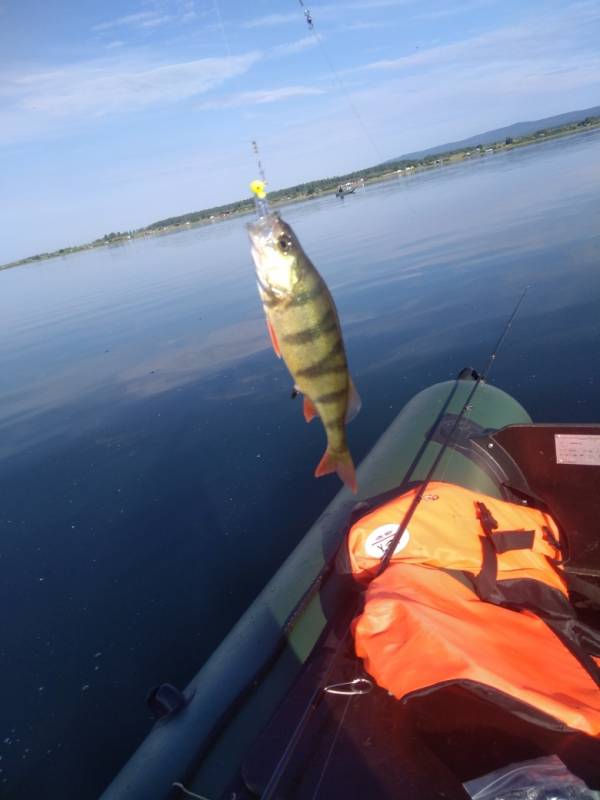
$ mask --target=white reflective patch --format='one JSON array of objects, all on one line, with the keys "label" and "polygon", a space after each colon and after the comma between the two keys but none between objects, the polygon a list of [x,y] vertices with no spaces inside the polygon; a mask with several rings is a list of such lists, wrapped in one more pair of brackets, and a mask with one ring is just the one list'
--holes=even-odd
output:
[{"label": "white reflective patch", "polygon": [[[364,547],[366,555],[373,558],[381,558],[385,553],[392,539],[398,531],[399,527],[398,523],[390,523],[377,527],[367,538]],[[403,550],[407,545],[410,539],[409,529],[405,529],[402,534],[398,543],[394,551],[394,555]]]}]

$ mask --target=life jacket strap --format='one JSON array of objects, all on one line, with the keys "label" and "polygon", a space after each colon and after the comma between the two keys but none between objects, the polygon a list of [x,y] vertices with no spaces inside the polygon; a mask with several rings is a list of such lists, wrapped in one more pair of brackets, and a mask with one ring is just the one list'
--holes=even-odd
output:
[{"label": "life jacket strap", "polygon": [[537,614],[546,623],[577,658],[600,687],[600,669],[590,654],[600,651],[600,635],[578,620],[574,610],[569,601],[562,593],[540,581],[525,579],[498,581],[498,554],[515,549],[531,549],[534,543],[535,531],[497,531],[498,524],[490,511],[483,502],[475,502],[477,514],[484,534],[481,538],[482,552],[482,566],[479,575],[468,575],[478,596],[482,601],[517,610],[527,609]]},{"label": "life jacket strap", "polygon": [[491,534],[490,539],[496,554],[500,554],[511,551],[524,549],[531,550],[534,544],[535,534],[535,530],[505,530],[501,531],[495,531]]},{"label": "life jacket strap", "polygon": [[474,588],[480,599],[499,605],[506,605],[506,599],[497,582],[498,563],[497,558],[498,554],[509,552],[513,550],[532,549],[534,544],[535,536],[535,530],[498,530],[498,523],[487,506],[482,502],[475,502],[477,516],[484,534],[481,538],[482,552],[482,564],[480,574],[471,577]]}]

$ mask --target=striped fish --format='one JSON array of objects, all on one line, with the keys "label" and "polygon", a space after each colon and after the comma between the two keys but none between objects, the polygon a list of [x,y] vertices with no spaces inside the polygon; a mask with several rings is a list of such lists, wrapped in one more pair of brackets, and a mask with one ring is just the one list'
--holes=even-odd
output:
[{"label": "striped fish", "polygon": [[319,415],[327,435],[327,448],[315,472],[316,477],[334,472],[355,492],[356,482],[354,465],[347,445],[345,425],[360,410],[360,400],[349,375],[340,325],[333,299],[324,281],[303,250],[290,226],[276,214],[271,213],[248,225],[253,259],[256,267],[259,291],[267,319],[267,325],[275,353],[283,359],[295,382],[295,388],[304,395],[304,415],[307,422]]}]

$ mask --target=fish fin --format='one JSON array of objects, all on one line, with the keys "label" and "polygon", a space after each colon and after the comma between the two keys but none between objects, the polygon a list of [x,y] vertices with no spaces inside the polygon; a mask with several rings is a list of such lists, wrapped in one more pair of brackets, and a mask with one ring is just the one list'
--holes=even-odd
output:
[{"label": "fish fin", "polygon": [[362,405],[361,399],[351,378],[349,378],[349,383],[348,402],[345,420],[346,424],[350,422],[357,416],[361,409]]},{"label": "fish fin", "polygon": [[276,334],[274,329],[270,321],[267,316],[266,321],[268,330],[272,345],[276,354],[278,358],[282,358],[281,354]]},{"label": "fish fin", "polygon": [[357,490],[357,485],[354,465],[349,451],[347,450],[343,453],[333,453],[327,448],[324,454],[314,473],[317,478],[330,473],[336,472],[345,485],[356,495]]},{"label": "fish fin", "polygon": [[317,410],[312,402],[308,397],[309,396],[303,395],[303,407],[304,417],[307,423],[311,422],[315,417],[319,416]]}]

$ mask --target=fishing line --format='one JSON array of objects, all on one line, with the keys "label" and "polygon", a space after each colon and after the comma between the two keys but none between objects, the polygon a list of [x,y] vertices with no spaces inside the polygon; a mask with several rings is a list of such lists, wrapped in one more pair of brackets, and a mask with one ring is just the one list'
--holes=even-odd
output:
[{"label": "fishing line", "polygon": [[324,675],[313,691],[299,721],[265,788],[260,795],[261,800],[272,800],[287,766],[295,750],[307,724],[318,705],[324,694],[324,689],[336,664],[337,658],[351,630],[351,623],[349,623],[343,633],[330,660]]},{"label": "fishing line", "polygon": [[[324,778],[332,757],[349,708],[352,701],[356,695],[348,695],[345,701],[343,710],[339,720],[335,734],[332,740],[323,766],[316,786],[312,796],[311,800],[316,800],[318,795]],[[358,674],[358,667],[356,671]]]},{"label": "fishing line", "polygon": [[[302,10],[310,31],[314,38],[339,90],[343,95],[349,107],[364,135],[370,144],[380,163],[384,163],[384,157],[358,109],[354,103],[348,90],[330,58],[321,36],[314,26],[314,21],[310,11],[304,4],[303,0],[297,0]],[[229,58],[233,58],[233,53],[220,8],[219,0],[213,0],[213,7],[223,42],[224,48]],[[270,211],[266,199],[253,189],[259,217]],[[262,184],[267,183],[258,151],[255,137],[251,141],[252,147],[256,157]]]},{"label": "fishing line", "polygon": [[227,54],[229,58],[233,58],[233,54],[230,45],[228,37],[226,32],[219,5],[218,0],[213,0],[213,7],[215,11],[223,40]]},{"label": "fishing line", "polygon": [[252,140],[251,144],[254,153],[256,157],[259,174],[263,184],[267,183],[263,167],[261,162],[260,155],[257,142],[256,140]]},{"label": "fishing line", "polygon": [[187,789],[182,783],[178,782],[174,782],[171,786],[181,790],[185,794],[190,797],[195,798],[198,800],[210,800],[202,795],[193,792]]},{"label": "fishing line", "polygon": [[481,380],[485,380],[489,374],[504,341],[508,333],[525,297],[531,286],[527,285],[524,289],[494,348],[494,349],[490,355],[488,362],[484,370]]},{"label": "fishing line", "polygon": [[[258,186],[259,182],[254,180],[251,186],[252,191],[255,196],[255,203],[259,217],[267,214],[270,210],[266,197],[265,187],[267,183],[264,170],[261,161],[257,142],[254,137],[251,141],[252,149],[256,157],[260,177],[262,185]],[[224,46],[227,54],[230,59],[234,57],[226,31],[218,0],[213,0],[213,6],[220,30]]]},{"label": "fishing line", "polygon": [[[524,289],[502,333],[492,351],[489,357],[488,362],[480,379],[484,382],[489,374],[504,340],[508,333],[523,301],[528,291],[531,287],[528,284]],[[438,480],[443,481],[449,466],[449,458],[443,464],[440,476]],[[472,407],[467,405],[464,416],[465,418],[469,418]]]},{"label": "fishing line", "polygon": [[304,4],[303,0],[298,0],[299,4],[302,9],[310,31],[318,44],[322,55],[333,76],[338,87],[344,96],[349,106],[364,134],[372,147],[380,162],[384,162],[384,157],[380,151],[376,142],[365,123],[355,104],[354,104],[346,87],[330,59],[322,39],[318,32],[314,26],[314,20],[309,10]]},{"label": "fishing line", "polygon": [[[456,430],[467,412],[471,410],[471,403],[477,389],[487,378],[497,358],[499,352],[530,287],[526,286],[521,294],[490,355],[483,372],[478,374],[473,386],[467,397],[446,438],[427,473],[425,478],[418,491],[406,512],[404,517],[381,559],[376,577],[382,574],[387,567],[399,542],[415,512],[430,482],[437,467],[450,444]],[[460,379],[456,379],[456,387],[458,384]]]},{"label": "fishing line", "polygon": [[[345,98],[348,105],[378,159],[378,164],[373,166],[379,166],[385,163],[385,159],[368,127],[365,123],[358,109],[353,102],[351,96],[329,56],[322,38],[314,26],[314,20],[310,11],[305,5],[303,0],[298,0],[300,6],[306,19],[309,29],[318,45],[321,53],[334,78],[334,81]],[[413,207],[410,202],[406,202],[406,207],[413,215],[418,216],[417,212]],[[410,188],[402,182],[400,185],[402,191],[407,192]]]}]

